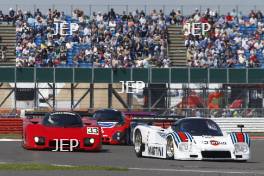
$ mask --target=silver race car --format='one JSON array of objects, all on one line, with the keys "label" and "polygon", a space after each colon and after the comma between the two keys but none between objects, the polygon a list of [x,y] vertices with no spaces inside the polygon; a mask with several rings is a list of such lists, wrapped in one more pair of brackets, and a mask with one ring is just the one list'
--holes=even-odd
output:
[{"label": "silver race car", "polygon": [[248,134],[240,132],[232,133],[223,133],[217,124],[210,119],[202,118],[190,118],[179,119],[176,123],[165,129],[161,127],[143,124],[136,126],[133,132],[133,140],[135,147],[135,152],[138,157],[151,157],[184,160],[236,160],[245,161],[250,158],[250,139]]}]

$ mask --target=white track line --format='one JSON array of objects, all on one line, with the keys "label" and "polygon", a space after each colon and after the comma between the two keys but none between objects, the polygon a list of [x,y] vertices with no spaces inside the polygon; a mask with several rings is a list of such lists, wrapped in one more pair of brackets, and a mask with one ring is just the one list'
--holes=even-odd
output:
[{"label": "white track line", "polygon": [[0,139],[0,142],[18,142],[22,141],[22,139]]},{"label": "white track line", "polygon": [[65,167],[76,167],[72,165],[68,165],[56,164],[51,164],[52,166]]},{"label": "white track line", "polygon": [[224,174],[247,174],[256,175],[256,174],[260,175],[264,175],[264,172],[262,171],[256,171],[252,172],[248,171],[234,171],[230,170],[232,171],[218,170],[203,170],[205,169],[201,170],[195,169],[196,170],[190,169],[167,169],[151,168],[129,168],[129,170],[133,170],[146,171],[154,171],[171,172],[180,172],[203,173],[207,173]]}]

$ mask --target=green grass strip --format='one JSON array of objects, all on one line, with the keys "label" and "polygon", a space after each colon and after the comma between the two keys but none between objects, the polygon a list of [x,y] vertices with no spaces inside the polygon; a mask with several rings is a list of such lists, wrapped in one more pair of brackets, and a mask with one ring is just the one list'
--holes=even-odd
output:
[{"label": "green grass strip", "polygon": [[2,163],[4,164],[0,164],[0,171],[6,170],[19,171],[33,171],[40,170],[45,171],[64,170],[79,170],[96,171],[128,171],[128,168],[117,167],[105,166],[77,166],[59,165],[44,164],[28,163]]},{"label": "green grass strip", "polygon": [[0,139],[21,139],[22,137],[22,135],[20,134],[0,134]]}]

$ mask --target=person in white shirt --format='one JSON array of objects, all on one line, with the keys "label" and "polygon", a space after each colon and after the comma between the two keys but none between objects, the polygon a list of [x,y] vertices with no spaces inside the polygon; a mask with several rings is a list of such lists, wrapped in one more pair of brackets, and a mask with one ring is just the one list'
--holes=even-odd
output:
[{"label": "person in white shirt", "polygon": [[109,22],[109,24],[108,24],[110,28],[110,30],[115,30],[116,24],[116,23],[112,18]]},{"label": "person in white shirt", "polygon": [[98,12],[98,13],[96,17],[97,24],[99,22],[103,22],[103,17],[101,13],[102,12]]},{"label": "person in white shirt", "polygon": [[250,24],[252,25],[256,25],[257,24],[257,20],[255,16],[253,17],[251,17],[249,21]]},{"label": "person in white shirt", "polygon": [[141,17],[139,20],[141,25],[146,24],[146,19],[142,14]]}]

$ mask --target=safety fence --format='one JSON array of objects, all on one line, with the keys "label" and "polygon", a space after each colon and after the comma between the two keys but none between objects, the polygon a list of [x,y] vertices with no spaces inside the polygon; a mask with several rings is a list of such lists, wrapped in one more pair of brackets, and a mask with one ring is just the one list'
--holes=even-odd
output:
[{"label": "safety fence", "polygon": [[12,133],[13,134],[21,134],[22,132],[22,119],[20,118],[0,118],[0,134],[8,134]]},{"label": "safety fence", "polygon": [[243,131],[246,132],[264,132],[264,118],[213,118],[211,119],[218,123],[222,130],[228,132],[236,132],[240,131],[240,128],[238,128],[238,125],[244,125]]},{"label": "safety fence", "polygon": [[[241,129],[237,126],[239,125],[244,125],[243,132],[257,133],[261,132],[262,134],[264,131],[264,118],[212,118],[221,128],[224,132],[239,132]],[[21,134],[22,132],[22,119],[20,118],[0,118],[0,134],[8,134],[12,133],[13,134]]]}]

